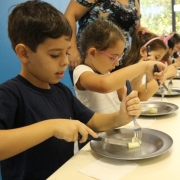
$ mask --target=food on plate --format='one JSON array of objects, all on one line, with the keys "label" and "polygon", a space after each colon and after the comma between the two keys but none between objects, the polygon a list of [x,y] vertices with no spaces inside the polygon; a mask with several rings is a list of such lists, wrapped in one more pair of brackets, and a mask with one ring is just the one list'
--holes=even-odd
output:
[{"label": "food on plate", "polygon": [[156,114],[158,110],[157,108],[152,107],[149,109],[149,113],[152,114]]},{"label": "food on plate", "polygon": [[141,143],[141,140],[139,138],[135,137],[133,137],[131,142],[128,142],[128,148],[135,148],[140,147]]},{"label": "food on plate", "polygon": [[174,93],[170,90],[168,90],[167,94],[170,95]]}]

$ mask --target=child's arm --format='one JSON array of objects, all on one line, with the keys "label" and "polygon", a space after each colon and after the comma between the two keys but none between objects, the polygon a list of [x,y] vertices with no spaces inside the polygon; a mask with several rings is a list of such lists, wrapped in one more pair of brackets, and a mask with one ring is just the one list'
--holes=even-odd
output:
[{"label": "child's arm", "polygon": [[94,130],[97,131],[106,131],[111,130],[118,127],[125,125],[132,121],[132,115],[135,115],[137,118],[140,114],[141,112],[141,106],[140,101],[137,95],[137,91],[133,91],[127,96],[126,97],[127,89],[125,88],[123,88],[124,92],[123,90],[121,105],[120,106],[120,111],[110,114],[95,114],[87,124],[90,127]]},{"label": "child's arm", "polygon": [[163,79],[162,77],[162,79],[161,83],[165,83],[163,82],[169,78],[175,77],[177,73],[178,64],[176,63],[172,63],[174,64],[170,64],[167,68],[166,74],[165,72]]},{"label": "child's arm", "polygon": [[133,91],[131,94],[126,97],[126,89],[123,94],[123,99],[121,104],[120,111],[110,114],[94,114],[93,116],[86,125],[77,120],[57,119],[51,119],[42,121],[25,127],[7,130],[0,130],[0,160],[3,160],[9,158],[37,145],[46,140],[54,136],[59,139],[63,139],[68,142],[72,142],[78,140],[78,136],[80,133],[82,137],[79,142],[85,142],[89,134],[95,138],[99,137],[92,129],[98,131],[102,131],[111,130],[117,127],[124,125],[128,123],[132,120],[132,115],[139,116],[141,112],[141,108],[139,99],[137,96],[137,92]]},{"label": "child's arm", "polygon": [[78,131],[82,136],[82,141],[86,141],[87,139],[87,135],[89,134],[95,138],[98,138],[97,134],[84,124],[79,121],[75,120],[51,119],[50,120],[46,120],[27,126],[20,128],[13,129],[7,130],[0,130],[0,161],[8,158],[18,154],[41,143],[42,142],[54,136],[57,138],[66,140],[68,142],[76,141],[78,138]]},{"label": "child's arm", "polygon": [[142,74],[132,80],[131,83],[132,89],[138,91],[140,86],[142,85],[142,79],[144,75],[145,74]]},{"label": "child's arm", "polygon": [[152,79],[147,83],[147,92],[146,89],[146,85],[142,85],[139,89],[138,92],[138,96],[141,102],[142,101],[146,101],[150,98],[158,91],[159,87],[159,86],[156,80]]},{"label": "child's arm", "polygon": [[[138,96],[141,101],[146,101],[151,97],[158,91],[159,87],[156,80],[152,79],[150,79],[149,81],[148,79],[147,88],[147,93],[146,90],[146,85],[144,85],[140,86],[139,90],[137,90],[138,92]],[[164,73],[164,77],[160,80],[159,80],[161,84],[165,82],[167,79],[175,76],[177,72],[177,64],[175,63],[170,65],[169,65],[166,72]]]},{"label": "child's arm", "polygon": [[[131,80],[144,73],[147,73],[147,75],[153,78],[160,79],[162,78],[163,74],[163,73],[166,69],[166,67],[163,63],[159,62],[148,61],[144,61],[121,69],[109,74],[104,76],[100,76],[96,74],[89,71],[82,73],[77,82],[76,85],[78,89],[84,89],[101,93],[107,93],[118,90],[124,86],[125,82],[127,79],[131,81]],[[160,73],[153,73],[154,64],[157,64],[160,71]]]}]

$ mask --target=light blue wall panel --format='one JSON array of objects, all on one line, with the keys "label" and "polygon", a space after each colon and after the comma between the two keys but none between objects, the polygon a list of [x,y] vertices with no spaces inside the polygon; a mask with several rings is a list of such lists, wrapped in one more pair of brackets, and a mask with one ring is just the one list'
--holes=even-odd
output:
[{"label": "light blue wall panel", "polygon": [[[10,41],[8,38],[7,28],[7,24],[9,12],[9,8],[14,5],[24,2],[26,2],[22,0],[0,0],[0,83],[1,83],[17,75],[20,71],[20,62],[17,57],[15,53],[12,49],[11,46]],[[44,0],[47,2],[51,4],[61,11],[63,14],[69,2],[69,0]],[[72,88],[72,84],[71,83],[68,71],[67,70],[65,76],[61,81],[69,87]]]}]

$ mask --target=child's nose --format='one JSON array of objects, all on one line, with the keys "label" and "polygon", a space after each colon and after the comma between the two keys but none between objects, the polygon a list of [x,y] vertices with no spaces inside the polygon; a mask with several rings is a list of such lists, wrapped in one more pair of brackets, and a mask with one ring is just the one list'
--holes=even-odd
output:
[{"label": "child's nose", "polygon": [[69,63],[68,56],[64,56],[66,57],[61,58],[60,62],[60,66],[67,66]]}]

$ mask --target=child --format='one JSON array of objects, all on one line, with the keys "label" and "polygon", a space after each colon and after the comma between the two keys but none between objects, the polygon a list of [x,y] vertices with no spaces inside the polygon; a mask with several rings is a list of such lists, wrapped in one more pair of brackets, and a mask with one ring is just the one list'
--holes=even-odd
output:
[{"label": "child", "polygon": [[[38,0],[27,1],[16,6],[11,13],[8,20],[8,31],[12,46],[21,62],[21,70],[19,75],[12,79],[0,85],[0,156],[2,176],[3,180],[10,180],[14,179],[23,180],[46,179],[56,170],[69,159],[73,156],[74,145],[74,141],[78,140],[78,134],[82,136],[79,142],[85,142],[89,134],[95,138],[99,136],[92,130],[99,131],[107,131],[126,124],[132,120],[132,115],[139,116],[141,111],[140,102],[135,91],[126,97],[126,88],[124,88],[124,97],[120,108],[117,112],[109,114],[97,114],[86,107],[77,100],[66,86],[59,82],[63,76],[68,64],[68,54],[72,32],[71,26],[62,13],[49,4]],[[166,68],[162,65],[158,65],[161,70]]]},{"label": "child", "polygon": [[173,39],[175,43],[174,48],[174,52],[173,56],[174,58],[178,58],[179,57],[180,49],[180,34],[176,33],[174,33],[174,35],[172,39]]},{"label": "child", "polygon": [[171,34],[165,37],[167,39],[166,42],[168,46],[168,50],[166,54],[163,56],[162,61],[164,63],[168,64],[168,65],[172,64],[172,62],[174,58],[173,59],[174,50],[175,42],[173,37],[174,35],[174,33]]},{"label": "child", "polygon": [[[114,72],[110,73],[119,63],[123,54],[124,44],[124,39],[120,29],[116,25],[109,21],[97,20],[91,23],[87,27],[83,32],[82,36],[81,47],[83,53],[82,56],[84,59],[84,64],[78,65],[75,69],[73,74],[74,86],[77,97],[82,103],[92,110],[99,113],[108,113],[117,111],[118,107],[120,103],[118,96],[117,91],[122,88],[124,84],[126,79],[131,80],[142,74],[146,73],[153,77],[152,75],[153,69],[155,62],[149,61],[143,61],[140,63],[118,70]],[[157,62],[158,66],[160,66],[163,64]]]},{"label": "child", "polygon": [[[140,62],[152,60],[159,61],[161,61],[163,56],[167,53],[168,49],[167,45],[168,39],[168,37],[165,38],[159,37],[155,34],[143,27],[142,27],[138,29],[137,30],[133,36],[132,41],[132,46],[130,51],[127,57],[126,56],[125,66],[130,66],[128,65],[136,64]],[[147,82],[148,80],[147,87],[144,83],[142,86],[142,79],[144,75],[145,74],[142,74],[136,78],[132,80],[132,87],[133,89],[138,91],[138,96],[142,102],[147,100],[154,95],[154,94],[159,88],[157,81],[148,77]],[[172,77],[176,75],[177,69],[177,64],[175,63],[176,64],[169,65],[166,72],[163,77],[160,81],[161,85],[167,79]]]}]

